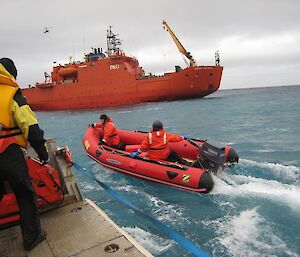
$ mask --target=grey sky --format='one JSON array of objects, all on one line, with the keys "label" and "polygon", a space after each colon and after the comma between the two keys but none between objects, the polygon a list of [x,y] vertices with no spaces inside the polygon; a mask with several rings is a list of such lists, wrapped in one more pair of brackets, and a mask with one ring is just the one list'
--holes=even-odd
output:
[{"label": "grey sky", "polygon": [[[156,74],[174,70],[175,64],[185,68],[185,63],[168,33],[162,29],[162,19],[166,20],[186,49],[191,52],[199,65],[214,65],[214,50],[220,50],[221,63],[224,67],[221,89],[267,86],[294,85],[300,83],[300,0],[253,0],[249,1],[233,0],[213,0],[207,1],[199,0],[171,1],[156,0],[146,1],[141,0],[113,1],[91,0],[54,0],[50,1],[32,0],[16,0],[8,1],[0,0],[1,13],[0,18],[0,52],[2,57],[11,57],[15,62],[19,72],[18,80],[21,87],[40,82],[44,80],[43,71],[50,73],[53,65],[53,61],[63,64],[67,63],[70,55],[74,56],[76,60],[82,60],[84,51],[89,52],[92,47],[102,47],[106,50],[106,31],[110,24],[122,40],[122,47],[126,54],[136,56],[145,71]],[[50,33],[44,34],[44,26],[50,27]]]}]

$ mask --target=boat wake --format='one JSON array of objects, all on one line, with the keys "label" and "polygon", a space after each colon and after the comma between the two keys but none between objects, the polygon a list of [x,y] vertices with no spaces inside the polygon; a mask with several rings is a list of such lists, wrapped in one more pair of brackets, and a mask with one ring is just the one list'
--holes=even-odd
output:
[{"label": "boat wake", "polygon": [[225,221],[214,221],[217,223],[222,223],[222,225],[216,225],[218,237],[216,239],[230,254],[230,256],[249,256],[253,257],[268,256],[274,256],[274,252],[280,256],[290,256],[295,257],[298,255],[290,251],[285,243],[278,237],[270,224],[258,213],[257,208],[245,210],[234,216],[227,216]]},{"label": "boat wake", "polygon": [[236,197],[251,196],[267,198],[275,202],[286,204],[292,208],[300,209],[300,189],[299,176],[300,168],[293,166],[285,166],[281,164],[261,163],[249,160],[242,160],[241,165],[245,168],[250,170],[249,167],[254,166],[260,169],[268,169],[284,180],[288,177],[292,184],[285,183],[281,181],[270,179],[259,178],[248,175],[221,173],[217,176],[214,175],[215,186],[211,194],[223,194]]},{"label": "boat wake", "polygon": [[297,167],[292,165],[285,165],[278,163],[258,162],[250,160],[244,159],[240,159],[240,163],[244,168],[248,168],[255,167],[271,171],[273,175],[274,175],[279,178],[283,178],[286,180],[290,180],[291,182],[299,180],[300,176],[300,168]]}]

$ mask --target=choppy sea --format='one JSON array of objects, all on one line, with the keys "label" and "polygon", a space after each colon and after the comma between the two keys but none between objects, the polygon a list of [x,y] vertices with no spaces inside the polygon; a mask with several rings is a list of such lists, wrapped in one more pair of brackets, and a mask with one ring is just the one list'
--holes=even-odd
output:
[{"label": "choppy sea", "polygon": [[[98,179],[104,182],[121,194],[143,211],[184,236],[211,256],[259,256],[300,257],[300,86],[282,87],[230,90],[222,90],[202,99],[152,103],[93,110],[46,112],[37,112],[40,125],[45,131],[46,137],[54,137],[60,146],[66,145],[70,148],[74,160],[96,175]],[[233,146],[240,156],[240,163],[230,170],[213,177],[216,186],[210,194],[200,194],[183,191],[166,186],[143,181],[104,168],[87,157],[82,146],[81,140],[88,123],[98,122],[100,113],[105,113],[112,117],[118,127],[123,129],[148,131],[154,120],[161,120],[168,131],[179,134],[188,134],[195,138],[209,139]],[[129,233],[155,256],[172,257],[194,256],[179,245],[152,226],[150,222],[142,217],[138,216],[115,200],[92,180],[74,169],[78,181],[84,197],[94,200],[115,222]]]}]

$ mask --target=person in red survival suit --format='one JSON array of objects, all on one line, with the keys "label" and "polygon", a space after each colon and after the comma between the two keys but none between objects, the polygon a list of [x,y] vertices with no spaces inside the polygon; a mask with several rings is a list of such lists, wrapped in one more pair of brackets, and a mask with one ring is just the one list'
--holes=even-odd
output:
[{"label": "person in red survival suit", "polygon": [[190,165],[190,163],[186,161],[174,151],[167,146],[168,142],[177,142],[188,139],[188,136],[181,136],[177,135],[167,132],[163,129],[163,125],[161,121],[157,120],[152,124],[152,129],[144,138],[142,142],[138,151],[134,152],[130,155],[133,159],[137,156],[143,151],[148,151],[146,156],[150,159],[159,160],[165,160],[173,162],[178,162],[185,165]]},{"label": "person in red survival suit", "polygon": [[91,124],[92,127],[99,128],[103,128],[104,132],[102,140],[98,143],[100,144],[104,144],[114,148],[121,149],[125,148],[124,147],[124,145],[121,141],[119,136],[117,127],[116,126],[113,122],[112,118],[108,117],[106,114],[102,114],[100,117],[100,121],[101,120],[99,123]]},{"label": "person in red survival suit", "polygon": [[4,180],[9,183],[16,197],[20,212],[20,222],[23,239],[23,245],[26,250],[30,250],[46,238],[46,234],[41,228],[35,192],[30,180],[29,173],[22,148],[26,148],[28,140],[37,153],[41,162],[47,162],[48,158],[48,153],[45,146],[44,132],[39,127],[36,116],[27,103],[16,81],[17,74],[17,70],[12,60],[8,58],[1,58],[0,61],[0,184],[4,185]]}]

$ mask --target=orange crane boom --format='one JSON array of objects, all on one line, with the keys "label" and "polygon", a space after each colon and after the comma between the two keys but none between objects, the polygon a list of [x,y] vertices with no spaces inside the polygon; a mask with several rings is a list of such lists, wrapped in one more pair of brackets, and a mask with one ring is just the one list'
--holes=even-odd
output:
[{"label": "orange crane boom", "polygon": [[193,58],[190,52],[186,51],[186,50],[182,44],[180,42],[169,26],[165,20],[164,19],[162,23],[164,27],[165,30],[169,32],[169,33],[176,45],[178,49],[185,57],[189,59],[190,63],[190,66],[193,67],[197,66],[197,64],[195,60]]}]

